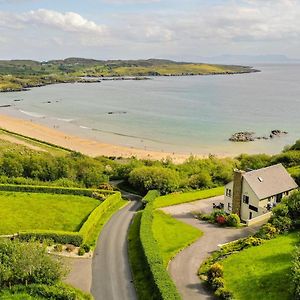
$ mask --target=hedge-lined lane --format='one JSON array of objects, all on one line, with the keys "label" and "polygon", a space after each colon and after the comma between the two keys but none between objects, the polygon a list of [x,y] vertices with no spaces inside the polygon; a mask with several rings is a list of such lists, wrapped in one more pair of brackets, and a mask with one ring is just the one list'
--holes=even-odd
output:
[{"label": "hedge-lined lane", "polygon": [[140,202],[131,202],[121,210],[114,214],[107,224],[104,227],[98,240],[93,259],[93,276],[91,292],[95,299],[96,300],[101,300],[105,299],[110,300],[133,300],[137,299],[135,290],[132,282],[132,278],[128,260],[127,243],[127,234],[129,226],[135,212],[140,206]]}]

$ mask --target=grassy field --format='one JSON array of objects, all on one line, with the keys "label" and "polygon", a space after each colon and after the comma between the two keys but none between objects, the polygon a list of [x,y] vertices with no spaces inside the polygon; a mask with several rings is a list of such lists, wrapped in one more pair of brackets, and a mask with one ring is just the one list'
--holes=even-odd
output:
[{"label": "grassy field", "polygon": [[225,286],[234,293],[234,299],[239,300],[254,300],[258,299],[269,300],[284,300],[293,299],[289,291],[289,270],[291,266],[292,254],[297,243],[299,243],[299,233],[293,233],[268,241],[259,247],[253,247],[232,255],[222,261],[224,268],[224,272]]},{"label": "grassy field", "polygon": [[33,150],[41,151],[45,151],[50,153],[53,155],[58,156],[62,156],[67,154],[71,152],[66,150],[59,147],[53,146],[41,141],[36,140],[29,137],[22,136],[22,135],[5,130],[0,128],[0,139],[7,142],[12,142],[10,143],[21,145]]},{"label": "grassy field", "polygon": [[144,255],[139,235],[142,212],[138,212],[135,216],[129,230],[128,239],[128,250],[130,263],[133,276],[133,279],[136,290],[137,291],[138,299],[145,299],[154,300],[158,298],[155,294],[155,287],[152,287],[151,272],[147,264],[146,259]]},{"label": "grassy field", "polygon": [[152,228],[154,236],[158,243],[161,253],[165,267],[167,267],[168,263],[178,252],[186,247],[201,237],[203,233],[199,230],[191,226],[181,222],[158,210],[153,211],[153,224]]},{"label": "grassy field", "polygon": [[39,229],[48,230],[78,231],[93,209],[101,203],[98,200],[82,196],[64,195],[53,194],[33,193],[11,192],[0,192],[0,234],[11,234],[23,230]]},{"label": "grassy field", "polygon": [[169,206],[184,203],[190,202],[194,201],[208,198],[221,195],[224,193],[224,187],[219,187],[215,188],[206,190],[200,190],[195,192],[179,193],[170,194],[165,196],[158,197],[155,201],[154,203],[154,207],[157,208]]}]

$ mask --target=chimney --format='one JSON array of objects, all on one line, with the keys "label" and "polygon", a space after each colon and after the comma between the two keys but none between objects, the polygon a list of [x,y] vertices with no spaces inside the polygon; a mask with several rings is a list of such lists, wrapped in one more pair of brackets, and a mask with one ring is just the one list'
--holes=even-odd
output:
[{"label": "chimney", "polygon": [[233,186],[232,205],[232,212],[236,214],[240,217],[241,217],[241,208],[242,194],[243,174],[246,172],[241,170],[235,169],[234,172]]}]

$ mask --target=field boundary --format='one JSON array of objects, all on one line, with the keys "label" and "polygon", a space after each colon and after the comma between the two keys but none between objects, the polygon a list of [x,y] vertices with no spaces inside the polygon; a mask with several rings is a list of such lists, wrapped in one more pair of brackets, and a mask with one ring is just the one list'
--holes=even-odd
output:
[{"label": "field boundary", "polygon": [[[122,199],[120,191],[112,191],[92,189],[68,188],[58,187],[38,186],[16,185],[12,185],[0,184],[0,191],[17,192],[60,194],[79,196],[78,195],[99,199],[99,204],[89,215],[78,231],[41,230],[21,230],[17,233],[13,233],[10,235],[4,235],[0,237],[7,238],[16,237],[27,242],[32,239],[42,241],[47,240],[51,240],[56,243],[63,244],[71,244],[78,247],[84,244],[88,244],[93,247],[95,244],[96,240],[100,233],[103,226],[99,226],[104,215],[110,210],[112,210],[112,215],[115,210],[119,208]],[[109,219],[105,218],[105,224]]]}]

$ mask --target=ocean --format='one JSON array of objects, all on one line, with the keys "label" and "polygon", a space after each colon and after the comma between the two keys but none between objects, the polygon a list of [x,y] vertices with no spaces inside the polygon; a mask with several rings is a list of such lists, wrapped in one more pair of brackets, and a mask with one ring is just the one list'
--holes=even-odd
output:
[{"label": "ocean", "polygon": [[[300,65],[272,65],[254,65],[263,72],[235,75],[194,76],[180,77],[154,77],[149,80],[103,81],[99,83],[58,84],[33,89],[23,92],[0,93],[0,105],[11,104],[9,108],[0,108],[1,113],[33,121],[72,134],[113,144],[149,150],[189,154],[205,154],[234,155],[241,153],[277,153],[300,137]],[[268,136],[273,129],[289,131],[285,136],[245,143],[235,143],[227,140],[232,134],[239,131],[252,131],[261,136]]]}]

